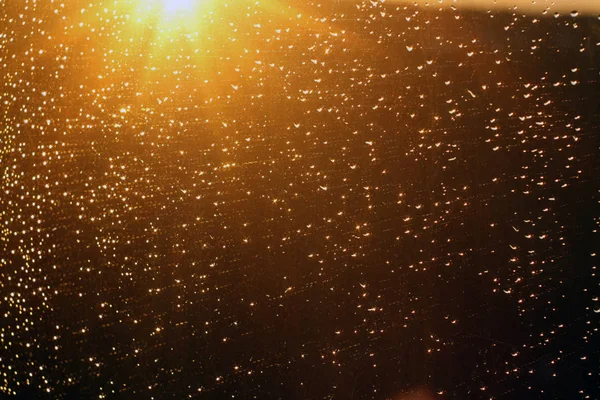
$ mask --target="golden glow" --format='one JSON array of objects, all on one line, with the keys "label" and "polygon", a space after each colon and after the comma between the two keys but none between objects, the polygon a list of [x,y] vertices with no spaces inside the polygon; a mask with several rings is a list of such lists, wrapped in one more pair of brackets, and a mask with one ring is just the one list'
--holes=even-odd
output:
[{"label": "golden glow", "polygon": [[[278,28],[275,32],[281,34],[281,28],[292,23],[296,29],[314,33],[318,36],[328,34],[334,25],[320,26],[306,16],[304,10],[289,5],[281,0],[264,0],[259,3],[254,0],[235,0],[231,3],[219,0],[122,0],[112,12],[121,23],[115,31],[98,39],[95,44],[109,52],[113,65],[109,70],[104,66],[105,54],[97,51],[92,52],[96,60],[88,64],[85,76],[97,76],[102,85],[119,85],[126,82],[128,88],[135,88],[134,103],[146,106],[150,102],[157,102],[156,93],[162,93],[173,88],[206,102],[205,106],[224,98],[230,98],[240,85],[240,75],[259,82],[262,86],[263,72],[267,65],[273,69],[278,64],[271,49],[279,45],[271,39],[262,41],[258,35],[264,33],[256,23],[263,20]],[[75,48],[85,49],[89,44],[87,35],[80,31],[73,35],[70,30],[63,39]],[[79,7],[73,7],[73,16],[79,18],[83,26],[97,23],[94,13],[81,13]],[[211,105],[208,113],[222,111]],[[229,82],[219,86],[216,82]],[[79,83],[78,77],[72,78]],[[70,0],[74,5],[77,0]]]},{"label": "golden glow", "polygon": [[195,4],[199,1],[191,0],[163,0],[165,13],[170,14],[176,14],[190,12],[195,8]]},{"label": "golden glow", "polygon": [[138,21],[146,23],[150,23],[150,21],[161,23],[163,29],[166,21],[169,28],[179,27],[181,28],[185,26],[188,30],[191,27],[197,28],[199,17],[199,13],[204,10],[211,2],[211,0],[155,0],[151,1],[143,0],[136,0],[137,4],[136,8],[138,12]]}]

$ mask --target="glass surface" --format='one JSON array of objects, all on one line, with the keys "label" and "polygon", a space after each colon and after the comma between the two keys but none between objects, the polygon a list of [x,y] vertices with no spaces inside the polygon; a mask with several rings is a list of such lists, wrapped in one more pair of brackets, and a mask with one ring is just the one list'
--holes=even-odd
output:
[{"label": "glass surface", "polygon": [[600,3],[592,1],[463,1],[137,0],[0,0],[0,113],[0,397],[28,399],[522,399],[600,399],[598,236],[600,220]]}]

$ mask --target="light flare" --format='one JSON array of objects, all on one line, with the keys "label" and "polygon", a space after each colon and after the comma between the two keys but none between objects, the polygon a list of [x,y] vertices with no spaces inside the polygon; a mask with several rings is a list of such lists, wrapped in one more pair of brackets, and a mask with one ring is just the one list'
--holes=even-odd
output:
[{"label": "light flare", "polygon": [[163,4],[163,9],[166,14],[181,14],[193,11],[196,5],[200,1],[194,0],[163,0],[164,6]]}]

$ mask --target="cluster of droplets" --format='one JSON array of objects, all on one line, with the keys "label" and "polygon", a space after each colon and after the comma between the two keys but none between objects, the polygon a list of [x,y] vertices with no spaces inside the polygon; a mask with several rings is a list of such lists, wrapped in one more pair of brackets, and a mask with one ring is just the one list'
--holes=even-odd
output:
[{"label": "cluster of droplets", "polygon": [[[538,395],[548,390],[540,375],[563,380],[558,368],[577,364],[593,380],[599,376],[591,367],[599,306],[594,251],[599,219],[585,210],[598,204],[594,116],[598,45],[595,21],[569,17],[525,16],[516,10],[470,13],[460,9],[375,2],[210,2],[195,9],[196,17],[168,16],[131,2],[99,1],[87,3],[25,0],[18,8],[0,4],[0,62],[3,76],[0,217],[0,390],[8,395],[29,390],[56,399],[74,391],[81,398],[193,396],[206,392],[243,397],[282,397],[295,391],[306,397],[350,397],[358,379],[360,398],[385,396],[386,392],[424,381],[440,392],[463,396],[471,390],[500,398],[507,387],[522,386]],[[444,381],[431,366],[459,361],[467,353],[468,371]],[[573,395],[590,396],[586,388],[573,388]],[[502,311],[510,330],[494,316]]]}]

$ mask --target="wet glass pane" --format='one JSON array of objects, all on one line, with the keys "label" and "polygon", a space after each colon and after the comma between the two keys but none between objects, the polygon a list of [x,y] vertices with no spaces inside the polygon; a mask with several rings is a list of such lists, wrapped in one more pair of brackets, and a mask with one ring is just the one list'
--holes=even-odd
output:
[{"label": "wet glass pane", "polygon": [[598,234],[600,219],[600,4],[593,1],[458,0],[454,1],[255,0],[13,0],[0,2],[0,113],[0,396],[24,399],[548,399],[596,399],[600,397]]}]

